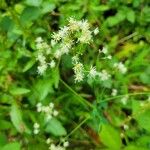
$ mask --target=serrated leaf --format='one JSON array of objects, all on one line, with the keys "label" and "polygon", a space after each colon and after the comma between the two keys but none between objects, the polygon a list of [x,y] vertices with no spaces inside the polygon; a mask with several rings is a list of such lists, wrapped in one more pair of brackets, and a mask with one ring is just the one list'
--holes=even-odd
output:
[{"label": "serrated leaf", "polygon": [[100,138],[104,145],[113,150],[120,150],[121,146],[122,142],[121,144],[121,140],[119,132],[116,130],[111,126],[107,124],[103,124],[102,127],[101,131],[100,132]]},{"label": "serrated leaf", "polygon": [[64,127],[62,126],[61,122],[56,119],[57,118],[52,118],[48,123],[45,129],[46,132],[49,133],[53,134],[55,136],[62,136],[66,135],[66,131]]}]

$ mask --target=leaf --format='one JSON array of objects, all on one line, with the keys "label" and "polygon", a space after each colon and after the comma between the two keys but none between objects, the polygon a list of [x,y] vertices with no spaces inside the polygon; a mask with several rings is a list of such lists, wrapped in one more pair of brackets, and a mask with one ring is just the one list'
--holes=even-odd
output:
[{"label": "leaf", "polygon": [[141,127],[146,130],[150,132],[150,110],[146,110],[142,113],[138,113],[140,114],[136,115],[135,119],[136,119],[140,127]]},{"label": "leaf", "polygon": [[20,17],[20,20],[23,25],[26,25],[32,21],[35,20],[40,16],[41,12],[39,8],[35,7],[26,7],[23,11]]},{"label": "leaf", "polygon": [[37,7],[41,5],[42,1],[43,0],[26,0],[25,3],[30,6],[36,6]]},{"label": "leaf", "polygon": [[66,135],[66,131],[64,127],[62,126],[61,122],[56,119],[57,118],[52,118],[48,123],[45,129],[46,132],[49,133],[53,134],[55,136],[62,136]]},{"label": "leaf", "polygon": [[132,23],[136,22],[135,21],[135,13],[132,9],[128,9],[127,13],[127,17],[126,15],[128,21]]},{"label": "leaf", "polygon": [[55,8],[56,7],[55,4],[47,2],[43,2],[42,7],[42,14],[49,13],[47,12],[52,12]]},{"label": "leaf", "polygon": [[1,21],[0,24],[0,30],[7,31],[12,30],[12,29],[14,25],[14,24],[12,20],[9,16],[4,16]]},{"label": "leaf", "polygon": [[133,145],[129,145],[127,146],[122,150],[147,150],[149,149],[145,148]]},{"label": "leaf", "polygon": [[27,63],[23,69],[23,73],[24,72],[28,71],[35,63],[37,61],[34,59],[32,59],[28,62]]},{"label": "leaf", "polygon": [[17,88],[12,88],[10,91],[11,94],[14,95],[19,95],[26,94],[30,92],[30,90],[25,88],[15,87]]},{"label": "leaf", "polygon": [[0,132],[0,148],[4,146],[7,142],[7,138],[5,134]]},{"label": "leaf", "polygon": [[1,150],[21,150],[21,146],[20,143],[16,142],[12,142],[14,143],[10,143],[4,146]]},{"label": "leaf", "polygon": [[30,133],[29,129],[28,129],[23,121],[22,117],[22,113],[21,112],[17,105],[14,103],[13,103],[11,107],[10,115],[11,119],[11,120],[13,124],[17,130],[18,132],[23,133],[23,132]]},{"label": "leaf", "polygon": [[100,134],[100,138],[104,145],[105,145],[109,148],[111,148],[111,150],[120,150],[122,142],[121,144],[121,140],[119,132],[116,130],[111,126],[107,124],[103,124],[102,127]]}]

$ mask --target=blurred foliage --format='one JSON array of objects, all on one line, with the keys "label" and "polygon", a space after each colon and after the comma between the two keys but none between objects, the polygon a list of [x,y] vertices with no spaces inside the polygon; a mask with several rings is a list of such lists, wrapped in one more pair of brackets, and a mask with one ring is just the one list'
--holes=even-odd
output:
[{"label": "blurred foliage", "polygon": [[[71,133],[68,138],[70,145],[67,149],[82,150],[92,149],[123,150],[150,150],[150,100],[148,99],[150,88],[150,24],[150,0],[53,0],[0,0],[0,150],[27,150],[47,150],[48,148],[45,142],[48,136],[53,137],[57,142],[58,137],[66,136]],[[103,83],[98,81],[92,82],[91,81],[75,84],[73,80],[71,58],[69,55],[63,57],[58,68],[54,70],[48,70],[44,76],[37,75],[37,69],[35,39],[40,36],[48,42],[50,42],[51,34],[62,26],[66,24],[67,19],[72,16],[78,19],[86,19],[90,22],[92,26],[99,27],[100,32],[91,46],[87,48],[87,55],[82,59],[90,64],[94,64],[100,69],[110,66],[111,62],[98,61],[96,51],[107,45],[109,51],[116,59],[125,62],[129,72],[125,75],[115,74],[111,80]],[[40,117],[36,111],[36,104],[39,102],[46,104],[53,102],[59,111],[59,116],[46,124],[42,117]],[[111,90],[114,88],[118,89],[120,95],[129,95],[128,101],[125,105],[120,102],[122,96],[111,97]],[[41,129],[43,133],[34,136],[32,131],[34,122],[42,123]],[[128,125],[129,129],[126,129],[124,125]],[[88,103],[84,102],[85,98]],[[137,94],[139,93],[147,93],[145,94]]]}]

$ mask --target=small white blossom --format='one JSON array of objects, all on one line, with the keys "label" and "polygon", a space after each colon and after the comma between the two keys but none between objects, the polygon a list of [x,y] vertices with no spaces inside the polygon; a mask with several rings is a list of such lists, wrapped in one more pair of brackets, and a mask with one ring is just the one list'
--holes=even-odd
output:
[{"label": "small white blossom", "polygon": [[38,74],[42,75],[46,70],[47,68],[47,64],[45,63],[43,64],[41,64],[41,65],[37,67],[38,71]]},{"label": "small white blossom", "polygon": [[48,144],[49,144],[53,142],[53,140],[49,138],[46,140],[47,145]]},{"label": "small white blossom", "polygon": [[105,47],[103,47],[101,52],[105,54],[109,53],[108,52],[108,49]]},{"label": "small white blossom", "polygon": [[40,125],[38,123],[34,123],[33,128],[34,126],[34,131],[33,132],[34,134],[38,134],[39,133],[39,129]]},{"label": "small white blossom", "polygon": [[75,64],[79,63],[79,59],[78,55],[76,55],[72,57],[72,63]]},{"label": "small white blossom", "polygon": [[76,74],[75,75],[75,83],[78,82],[83,81],[84,75],[82,73],[78,73]]},{"label": "small white blossom", "polygon": [[58,111],[54,110],[53,113],[54,116],[57,116],[58,115]]},{"label": "small white blossom", "polygon": [[96,78],[95,77],[97,74],[96,67],[93,67],[91,66],[88,76],[92,78]]},{"label": "small white blossom", "polygon": [[63,144],[64,147],[68,147],[69,146],[69,142],[67,141],[66,140]]},{"label": "small white blossom", "polygon": [[129,128],[129,126],[125,124],[123,126],[124,130],[128,130]]},{"label": "small white blossom", "polygon": [[49,64],[50,68],[54,68],[56,64],[54,60],[52,60]]},{"label": "small white blossom", "polygon": [[34,128],[37,129],[41,126],[37,123],[34,123]]},{"label": "small white blossom", "polygon": [[112,93],[111,94],[112,96],[116,96],[118,92],[117,89],[112,89]]},{"label": "small white blossom", "polygon": [[98,73],[98,74],[102,81],[108,80],[110,78],[110,74],[108,74],[106,70],[102,70],[102,71]]},{"label": "small white blossom", "polygon": [[52,110],[54,107],[54,103],[50,102],[49,105],[49,106]]},{"label": "small white blossom", "polygon": [[126,105],[128,100],[128,96],[127,95],[125,96],[121,99],[122,104],[125,105]]},{"label": "small white blossom", "polygon": [[107,59],[111,60],[113,58],[111,57],[113,56],[109,55],[108,54]]},{"label": "small white blossom", "polygon": [[125,66],[122,62],[118,62],[120,63],[115,63],[114,66],[116,68],[123,74],[125,74],[127,72],[127,68]]},{"label": "small white blossom", "polygon": [[93,32],[94,32],[94,35],[97,35],[99,32],[98,26],[97,28],[95,28]]},{"label": "small white blossom", "polygon": [[39,129],[34,129],[33,133],[36,134],[40,133],[39,132]]},{"label": "small white blossom", "polygon": [[37,37],[35,41],[38,43],[44,42],[43,41],[43,39],[41,37]]}]

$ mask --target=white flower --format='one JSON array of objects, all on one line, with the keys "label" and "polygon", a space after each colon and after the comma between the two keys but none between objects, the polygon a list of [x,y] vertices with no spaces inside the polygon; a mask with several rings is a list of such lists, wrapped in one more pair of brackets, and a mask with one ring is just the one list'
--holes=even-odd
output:
[{"label": "white flower", "polygon": [[41,126],[37,123],[34,123],[34,128],[37,129]]},{"label": "white flower", "polygon": [[78,21],[78,24],[79,26],[82,31],[88,31],[90,27],[89,22],[88,24],[87,20],[81,20],[83,21]]},{"label": "white flower", "polygon": [[58,115],[58,111],[54,110],[53,113],[54,116],[57,116]]},{"label": "white flower", "polygon": [[47,145],[48,144],[50,144],[53,140],[49,138],[46,140]]},{"label": "white flower", "polygon": [[50,67],[50,68],[54,68],[56,64],[54,60],[53,60],[49,63]]},{"label": "white flower", "polygon": [[54,103],[50,102],[49,105],[49,106],[52,110],[54,107]]},{"label": "white flower", "polygon": [[128,96],[127,95],[125,96],[121,99],[122,104],[125,105],[126,105],[128,100]]},{"label": "white flower", "polygon": [[68,35],[69,27],[65,26],[61,28],[58,33],[59,35],[62,39],[66,36]]},{"label": "white flower", "polygon": [[98,73],[98,74],[102,81],[108,80],[110,78],[110,74],[108,74],[106,70],[102,70],[102,71]]},{"label": "white flower", "polygon": [[52,36],[52,39],[56,42],[57,42],[61,40],[61,35],[59,33],[55,33],[55,31]]},{"label": "white flower", "polygon": [[108,54],[107,59],[111,60],[113,58],[111,57],[113,56],[109,55]]},{"label": "white flower", "polygon": [[92,67],[91,65],[90,70],[88,76],[92,78],[96,78],[95,77],[97,74],[96,67]]},{"label": "white flower", "polygon": [[51,40],[51,46],[54,47],[56,45],[56,41],[55,40]]},{"label": "white flower", "polygon": [[47,68],[47,64],[45,63],[41,64],[41,65],[37,67],[38,71],[38,75],[39,73],[40,75],[44,73],[45,72]]},{"label": "white flower", "polygon": [[94,35],[96,35],[100,32],[99,31],[98,27],[94,29],[94,32],[93,30]]},{"label": "white flower", "polygon": [[124,130],[128,130],[129,128],[129,126],[125,124],[123,126]]},{"label": "white flower", "polygon": [[120,63],[115,63],[114,66],[116,68],[123,74],[125,74],[127,72],[127,68],[125,66],[122,62],[118,62]]},{"label": "white flower", "polygon": [[45,57],[42,53],[40,53],[38,54],[36,59],[41,63],[45,63],[46,58]]},{"label": "white flower", "polygon": [[39,132],[39,129],[34,129],[33,133],[36,134],[40,133]]},{"label": "white flower", "polygon": [[66,140],[63,144],[64,147],[68,147],[69,146],[69,142],[67,141]]},{"label": "white flower", "polygon": [[72,57],[72,63],[75,64],[79,63],[79,59],[78,55],[76,55]]},{"label": "white flower", "polygon": [[43,39],[41,37],[37,37],[35,41],[38,43],[44,42],[43,41]]},{"label": "white flower", "polygon": [[75,76],[75,82],[78,82],[83,81],[84,75],[85,74],[78,72],[80,73],[76,73]]},{"label": "white flower", "polygon": [[57,58],[57,59],[61,57],[62,53],[62,51],[61,50],[57,50],[54,54],[55,58]]},{"label": "white flower", "polygon": [[112,89],[112,93],[111,94],[112,96],[116,96],[118,92],[117,89]]},{"label": "white flower", "polygon": [[42,105],[43,104],[39,103],[35,106],[37,107],[37,112],[41,112],[42,110]]},{"label": "white flower", "polygon": [[69,27],[70,32],[71,31],[75,31],[79,29],[79,22],[74,19],[75,18],[70,18],[69,21],[69,25],[68,23]]},{"label": "white flower", "polygon": [[105,47],[104,46],[101,52],[105,54],[109,53],[108,52],[108,49]]},{"label": "white flower", "polygon": [[79,42],[82,43],[89,43],[90,42],[92,38],[91,31],[87,30],[86,31],[82,31],[82,33],[80,37],[78,39]]},{"label": "white flower", "polygon": [[83,70],[83,64],[81,64],[80,62],[76,64],[75,65],[73,68],[73,69],[75,73],[82,72]]}]

